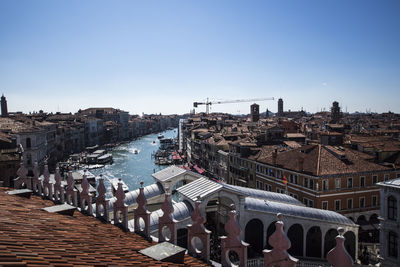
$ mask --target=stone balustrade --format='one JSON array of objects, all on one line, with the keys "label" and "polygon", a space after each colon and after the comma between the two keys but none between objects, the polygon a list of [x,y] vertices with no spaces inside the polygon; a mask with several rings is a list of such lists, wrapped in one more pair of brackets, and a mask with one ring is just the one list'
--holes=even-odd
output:
[{"label": "stone balustrade", "polygon": [[[55,173],[55,183],[51,183],[47,163],[44,169],[43,180],[39,180],[39,174],[37,163],[34,164],[33,177],[28,177],[26,167],[21,163],[14,185],[16,189],[25,188],[32,189],[33,193],[58,204],[66,203],[78,208],[78,195],[80,204],[80,210],[83,214],[96,217],[105,222],[110,222],[128,232],[128,206],[124,203],[125,195],[122,186],[122,182],[119,182],[115,195],[116,199],[114,205],[112,221],[109,217],[108,204],[106,197],[106,190],[102,174],[98,180],[97,195],[95,199],[96,212],[93,212],[92,197],[89,193],[89,186],[85,172],[82,182],[82,191],[78,194],[71,171],[68,172],[67,185],[63,186],[58,167]],[[293,257],[287,252],[291,244],[283,228],[282,214],[278,214],[278,220],[275,224],[275,231],[269,238],[269,243],[273,249],[263,251],[264,259],[247,259],[247,252],[248,244],[241,240],[242,231],[238,221],[238,213],[234,209],[229,212],[229,219],[225,226],[226,236],[221,236],[221,263],[222,267],[236,265],[242,267],[251,266],[278,267],[312,266]],[[187,225],[187,239],[188,253],[209,263],[210,259],[210,231],[204,227],[206,220],[200,209],[201,200],[200,196],[195,203],[194,210],[191,215],[192,224]],[[172,219],[173,208],[171,201],[171,196],[167,191],[162,207],[163,214],[159,218],[158,232],[159,236],[159,242],[167,241],[176,244],[177,238],[176,220]],[[146,208],[147,201],[143,189],[143,182],[141,182],[140,192],[137,198],[137,207],[134,211],[134,231],[150,240],[150,213]],[[327,253],[327,261],[334,267],[349,267],[353,265],[353,260],[344,247],[345,238],[343,235],[344,229],[338,228],[339,234],[336,238],[336,246]],[[170,233],[168,239],[162,232],[166,227]]]}]

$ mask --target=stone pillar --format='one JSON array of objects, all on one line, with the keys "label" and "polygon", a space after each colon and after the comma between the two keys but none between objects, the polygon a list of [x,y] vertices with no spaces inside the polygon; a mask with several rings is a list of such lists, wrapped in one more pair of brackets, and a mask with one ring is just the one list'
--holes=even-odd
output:
[{"label": "stone pillar", "polygon": [[[194,257],[198,257],[207,262],[209,262],[210,258],[210,236],[211,232],[204,227],[205,219],[202,215],[199,207],[201,202],[199,199],[195,203],[195,208],[191,215],[192,223],[187,226],[188,230],[188,253]],[[197,241],[201,241],[202,245],[202,250],[198,249],[198,244],[195,239],[198,238]]]},{"label": "stone pillar", "polygon": [[264,256],[264,267],[271,267],[275,266],[286,267],[293,267],[297,265],[298,259],[295,258],[288,254],[287,250],[291,247],[291,243],[283,229],[284,224],[282,220],[282,214],[278,213],[278,220],[275,224],[276,228],[275,232],[270,236],[268,242],[274,248],[271,250],[266,250],[268,249],[263,250]]},{"label": "stone pillar", "polygon": [[124,203],[125,195],[124,191],[123,191],[121,179],[119,179],[118,186],[118,187],[115,193],[116,200],[113,206],[113,213],[114,225],[115,225],[121,228],[125,231],[128,231],[128,206]]},{"label": "stone pillar", "polygon": [[222,252],[221,259],[221,263],[223,267],[228,266],[233,266],[234,263],[232,263],[229,257],[229,252],[231,251],[236,252],[239,258],[239,262],[238,267],[247,267],[247,248],[249,245],[240,239],[241,233],[242,232],[239,224],[237,220],[237,212],[233,209],[229,214],[229,219],[225,226],[225,230],[228,236],[221,236],[221,248]]},{"label": "stone pillar", "polygon": [[344,246],[344,244],[345,238],[342,236],[344,232],[343,228],[339,227],[338,229],[339,235],[335,238],[336,240],[336,247],[329,251],[327,255],[327,259],[330,264],[332,264],[332,267],[349,267],[353,266],[353,261],[351,257],[346,250]]},{"label": "stone pillar", "polygon": [[[176,244],[177,240],[177,232],[176,225],[177,221],[173,219],[172,215],[174,211],[174,209],[171,202],[171,196],[169,192],[168,193],[168,188],[166,188],[165,199],[161,209],[163,212],[163,216],[159,217],[158,224],[158,234],[159,242],[162,242],[167,241],[173,244]],[[164,236],[163,231],[164,226],[168,228],[170,232],[170,238],[168,239]]]},{"label": "stone pillar", "polygon": [[42,183],[40,179],[39,178],[40,174],[37,161],[34,163],[33,174],[34,174],[32,180],[32,189],[34,194],[37,194],[42,195]]},{"label": "stone pillar", "polygon": [[303,235],[303,257],[306,257],[307,247],[307,235],[308,231],[310,228],[309,226],[308,228],[304,228]]},{"label": "stone pillar", "polygon": [[68,173],[66,192],[66,203],[70,205],[72,205],[76,207],[78,206],[77,201],[77,191],[75,188],[75,182],[72,176],[72,173],[70,169]]},{"label": "stone pillar", "polygon": [[50,174],[48,168],[47,162],[46,162],[44,167],[44,171],[43,176],[44,176],[43,183],[43,197],[48,199],[52,199],[53,197],[53,187],[51,183],[50,182]]},{"label": "stone pillar", "polygon": [[[144,194],[143,181],[140,182],[141,187],[139,189],[139,194],[136,200],[137,204],[138,204],[137,208],[134,211],[134,232],[143,236],[148,239],[150,239],[150,216],[151,212],[148,211],[146,207],[147,201]],[[142,228],[140,222],[140,218],[144,221],[144,225]]]},{"label": "stone pillar", "polygon": [[89,184],[87,180],[86,170],[84,170],[84,173],[81,185],[82,186],[82,190],[80,193],[80,198],[81,212],[87,215],[91,216],[93,213],[92,198],[90,194],[89,193]]},{"label": "stone pillar", "polygon": [[65,199],[65,192],[64,188],[61,183],[61,177],[59,169],[59,168],[57,165],[55,172],[55,176],[54,193],[54,201],[57,203],[64,203]]},{"label": "stone pillar", "polygon": [[109,210],[108,206],[109,200],[106,200],[106,189],[104,184],[104,180],[101,174],[99,179],[98,180],[98,184],[99,182],[97,189],[98,194],[96,198],[96,217],[106,222],[109,222]]},{"label": "stone pillar", "polygon": [[17,171],[17,178],[14,179],[14,188],[16,189],[20,189],[24,187],[24,186],[29,188],[28,185],[28,179],[27,174],[28,172],[24,165],[23,160],[24,159],[21,159],[20,166],[18,170]]}]

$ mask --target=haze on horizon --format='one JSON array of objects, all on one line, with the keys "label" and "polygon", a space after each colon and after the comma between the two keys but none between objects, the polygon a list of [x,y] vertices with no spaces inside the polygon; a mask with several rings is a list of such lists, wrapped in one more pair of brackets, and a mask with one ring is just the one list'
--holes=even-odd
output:
[{"label": "haze on horizon", "polygon": [[[180,114],[190,112],[194,101],[243,99],[273,97],[274,101],[257,102],[262,110],[277,111],[277,98],[284,98],[284,110],[305,110],[313,113],[330,107],[333,101],[337,100],[345,111],[400,112],[400,15],[400,2],[387,0],[325,1],[312,0],[306,1],[230,1],[226,0],[186,1],[171,0],[165,1],[52,1],[48,0],[26,1],[1,0],[0,5],[0,90],[7,98],[9,111],[75,112],[90,107],[115,107],[137,114],[145,113]],[[213,105],[211,112],[248,113],[252,102],[237,104]],[[202,106],[195,111],[206,111]]]}]

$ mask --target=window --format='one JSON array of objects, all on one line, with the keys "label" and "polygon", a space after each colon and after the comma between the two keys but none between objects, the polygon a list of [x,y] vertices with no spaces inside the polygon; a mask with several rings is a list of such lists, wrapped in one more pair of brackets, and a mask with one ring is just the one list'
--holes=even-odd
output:
[{"label": "window", "polygon": [[284,194],[285,192],[285,190],[280,188],[277,188],[276,191],[278,193]]},{"label": "window", "polygon": [[365,187],[365,176],[361,176],[360,179],[360,187]]},{"label": "window", "polygon": [[323,180],[323,190],[328,190],[329,189],[329,185],[328,180]]},{"label": "window", "polygon": [[348,199],[347,200],[347,209],[352,209],[353,207],[353,200],[354,199],[350,198]]},{"label": "window", "polygon": [[308,178],[305,178],[304,176],[303,181],[303,185],[304,187],[308,187]]},{"label": "window", "polygon": [[266,183],[264,185],[264,190],[267,191],[272,191],[272,186]]},{"label": "window", "polygon": [[377,202],[377,197],[378,196],[374,195],[372,197],[372,206],[377,206],[378,205]]},{"label": "window", "polygon": [[298,184],[298,175],[294,175],[294,183],[297,184]]},{"label": "window", "polygon": [[259,168],[260,169],[258,164],[257,166],[256,164],[256,171],[259,172]]},{"label": "window", "polygon": [[27,138],[26,141],[26,148],[31,148],[31,138]]},{"label": "window", "polygon": [[335,200],[335,210],[337,211],[341,210],[341,200]]},{"label": "window", "polygon": [[328,201],[322,201],[322,209],[327,210],[328,210]]},{"label": "window", "polygon": [[372,181],[373,185],[377,183],[378,179],[378,176],[377,175],[373,175],[372,177],[373,183]]},{"label": "window", "polygon": [[398,237],[396,233],[390,231],[389,233],[388,240],[388,255],[391,257],[397,258],[398,256]]},{"label": "window", "polygon": [[291,174],[290,173],[289,178],[290,183],[294,183],[294,176],[295,175]]},{"label": "window", "polygon": [[341,187],[341,179],[339,178],[338,177],[335,181],[335,187],[336,189],[340,189]]},{"label": "window", "polygon": [[396,177],[399,178],[400,178],[400,173],[397,173]]},{"label": "window", "polygon": [[308,199],[307,198],[303,198],[303,204],[306,206],[308,206]]},{"label": "window", "polygon": [[352,188],[353,186],[353,177],[352,179],[351,177],[347,179],[347,188]]},{"label": "window", "polygon": [[385,181],[389,180],[389,174],[384,174],[384,179]]},{"label": "window", "polygon": [[263,187],[263,183],[257,180],[256,183],[256,188],[258,189],[262,189]]},{"label": "window", "polygon": [[360,197],[359,202],[359,207],[361,208],[365,207],[365,197]]},{"label": "window", "polygon": [[309,200],[308,203],[309,208],[310,207],[314,207],[314,201],[313,200]]},{"label": "window", "polygon": [[270,176],[275,177],[275,170],[273,169],[269,169],[269,172]]},{"label": "window", "polygon": [[314,189],[314,181],[315,180],[311,179],[309,181],[309,187],[310,189]]},{"label": "window", "polygon": [[395,197],[391,196],[389,196],[388,199],[388,219],[393,220],[397,220],[397,199]]}]

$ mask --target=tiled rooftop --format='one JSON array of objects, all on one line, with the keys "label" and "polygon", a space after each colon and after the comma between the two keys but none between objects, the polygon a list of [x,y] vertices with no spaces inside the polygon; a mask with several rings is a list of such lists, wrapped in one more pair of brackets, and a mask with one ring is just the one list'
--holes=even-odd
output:
[{"label": "tiled rooftop", "polygon": [[67,216],[44,211],[40,208],[54,205],[50,200],[43,200],[37,196],[33,196],[29,199],[8,195],[5,188],[0,188],[0,266],[13,263],[19,266],[35,266],[39,265],[46,266],[111,266],[208,266],[202,262],[185,254],[184,265],[158,261],[137,252],[154,244],[147,241],[138,235],[125,232],[113,225],[104,223],[95,218],[83,215],[79,212],[75,212],[73,216]]}]

